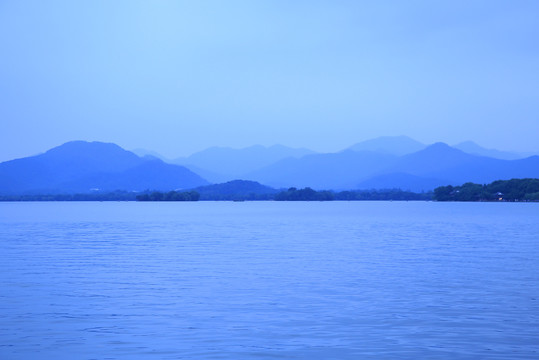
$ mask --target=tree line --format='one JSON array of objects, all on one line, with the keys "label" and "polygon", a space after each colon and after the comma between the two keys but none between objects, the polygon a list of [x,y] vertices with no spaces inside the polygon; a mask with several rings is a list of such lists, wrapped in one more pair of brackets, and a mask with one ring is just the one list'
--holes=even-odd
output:
[{"label": "tree line", "polygon": [[299,189],[292,187],[275,195],[274,200],[279,201],[330,201],[334,200],[349,201],[374,200],[431,200],[432,196],[432,193],[416,193],[408,191],[404,191],[399,189],[377,190],[368,190],[346,191],[339,192],[327,191],[316,191],[308,187],[303,189]]},{"label": "tree line", "polygon": [[115,192],[97,193],[87,193],[65,194],[32,194],[10,195],[0,195],[0,201],[136,201],[136,194],[132,192],[122,191],[113,191]]},{"label": "tree line", "polygon": [[335,200],[346,201],[387,200],[403,201],[412,200],[459,201],[539,201],[539,179],[526,178],[524,179],[498,180],[488,184],[477,184],[469,182],[459,186],[450,185],[437,187],[433,192],[417,193],[398,189],[378,190],[361,190],[336,192],[327,190],[317,191],[309,187],[299,189],[294,187],[275,193],[234,192],[230,193],[208,193],[203,196],[195,190],[187,191],[174,191],[164,192],[148,190],[142,193],[119,191],[104,193],[58,194],[42,194],[8,195],[0,196],[0,201],[154,201],[242,200],[311,201],[331,201]]},{"label": "tree line", "polygon": [[154,191],[154,192],[143,194],[137,195],[136,198],[137,201],[197,201],[200,199],[200,195],[198,192],[194,191],[179,192],[175,191],[163,192]]},{"label": "tree line", "polygon": [[92,193],[64,194],[34,194],[12,195],[0,195],[0,201],[199,201],[200,195],[195,191],[180,192],[174,191],[165,192],[153,191],[147,191],[143,193],[139,193],[123,191],[113,191],[115,192]]},{"label": "tree line", "polygon": [[202,195],[196,191],[187,191],[183,192],[173,191],[166,192],[154,191],[146,191],[142,193],[119,191],[103,193],[63,194],[19,195],[8,195],[0,196],[0,201],[197,201],[201,200],[220,201],[267,201],[271,200],[282,201],[330,201],[337,200],[350,201],[373,200],[428,200],[432,199],[432,193],[415,193],[398,189],[386,190],[365,190],[336,192],[332,191],[316,191],[309,187],[298,189],[294,187],[280,192],[263,194],[257,193],[241,193],[221,194],[215,193]]},{"label": "tree line", "polygon": [[498,180],[488,184],[477,184],[470,182],[464,184],[460,186],[442,186],[435,189],[433,199],[439,201],[539,201],[539,179],[529,178],[523,179]]}]

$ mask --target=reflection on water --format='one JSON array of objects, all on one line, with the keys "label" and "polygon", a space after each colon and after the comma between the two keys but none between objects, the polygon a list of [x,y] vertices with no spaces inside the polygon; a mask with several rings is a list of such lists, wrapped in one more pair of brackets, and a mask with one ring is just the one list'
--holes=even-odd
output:
[{"label": "reflection on water", "polygon": [[539,358],[539,206],[532,204],[381,202],[284,203],[272,202],[200,202],[196,203],[0,203],[0,359],[120,359],[143,358],[166,359],[239,359],[262,358],[304,359],[427,358],[470,359]]}]

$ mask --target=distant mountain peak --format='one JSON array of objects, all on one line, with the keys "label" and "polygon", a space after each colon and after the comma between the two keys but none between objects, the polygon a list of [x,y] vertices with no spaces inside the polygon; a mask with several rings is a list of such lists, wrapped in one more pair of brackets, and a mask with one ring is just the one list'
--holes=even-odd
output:
[{"label": "distant mountain peak", "polygon": [[189,157],[176,159],[173,163],[189,166],[193,166],[201,170],[207,174],[213,173],[219,177],[219,182],[236,178],[240,178],[244,175],[253,171],[289,157],[297,158],[314,153],[312,150],[292,148],[281,145],[275,145],[268,147],[260,145],[253,145],[245,148],[239,149],[224,147],[212,147],[193,154]]},{"label": "distant mountain peak", "polygon": [[432,144],[427,146],[424,150],[435,150],[433,149],[440,150],[446,150],[453,149],[454,151],[454,148],[453,148],[446,143],[442,142],[436,142]]},{"label": "distant mountain peak", "polygon": [[120,189],[129,191],[155,188],[168,190],[178,187],[189,187],[206,184],[206,181],[182,166],[166,164],[158,159],[143,159],[113,143],[78,141],[70,141],[39,155],[0,163],[0,193],[49,192],[63,192],[78,191],[85,192],[93,188],[112,190]]},{"label": "distant mountain peak", "polygon": [[76,141],[71,141],[50,149],[41,155],[50,158],[66,159],[69,158],[91,158],[95,161],[102,157],[106,158],[110,161],[115,158],[124,159],[130,159],[132,163],[138,158],[135,154],[125,150],[119,146],[113,143],[108,143],[96,141],[91,142],[78,140]]},{"label": "distant mountain peak", "polygon": [[97,141],[95,141],[73,140],[75,141],[69,141],[53,148],[52,148],[46,152],[54,151],[58,149],[75,149],[92,148],[103,147],[110,148],[114,148],[124,150],[117,144]]},{"label": "distant mountain peak", "polygon": [[141,148],[136,148],[138,149],[132,149],[131,152],[132,152],[138,156],[143,158],[148,157],[157,158],[162,160],[166,162],[170,162],[171,161],[164,156],[154,151]]},{"label": "distant mountain peak", "polygon": [[354,145],[348,148],[349,150],[358,151],[371,151],[383,153],[400,156],[416,152],[425,148],[425,145],[407,136],[402,135],[398,136],[383,136],[361,142]]},{"label": "distant mountain peak", "polygon": [[493,149],[489,149],[485,148],[470,140],[468,140],[455,145],[453,147],[463,151],[470,154],[489,157],[506,160],[512,160],[519,159],[525,157],[519,154],[510,152]]},{"label": "distant mountain peak", "polygon": [[413,157],[426,158],[424,157],[437,158],[443,160],[450,156],[453,158],[456,157],[460,159],[469,158],[475,157],[475,155],[468,154],[447,144],[443,142],[436,142],[415,153],[409,154],[404,157],[410,158]]}]

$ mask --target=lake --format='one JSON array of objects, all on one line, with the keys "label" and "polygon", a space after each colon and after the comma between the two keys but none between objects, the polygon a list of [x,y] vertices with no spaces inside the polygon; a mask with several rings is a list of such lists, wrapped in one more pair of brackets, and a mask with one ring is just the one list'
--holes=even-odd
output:
[{"label": "lake", "polygon": [[46,202],[0,203],[0,359],[464,359],[539,359],[539,204],[523,203],[352,202],[267,202],[138,203],[134,202]]}]

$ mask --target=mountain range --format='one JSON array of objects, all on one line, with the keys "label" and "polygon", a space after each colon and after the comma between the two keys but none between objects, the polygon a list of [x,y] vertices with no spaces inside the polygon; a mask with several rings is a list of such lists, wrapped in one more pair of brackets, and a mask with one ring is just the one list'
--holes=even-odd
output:
[{"label": "mountain range", "polygon": [[[0,163],[0,194],[51,193],[63,193],[122,190],[129,191],[157,190],[162,191],[188,189],[239,179],[252,182],[232,183],[236,192],[240,186],[251,186],[245,191],[252,191],[255,182],[276,188],[301,187],[311,187],[318,190],[375,189],[399,188],[414,191],[428,191],[442,185],[459,185],[466,182],[487,183],[500,179],[539,177],[539,156],[520,158],[515,154],[483,148],[471,142],[460,143],[452,147],[443,143],[426,145],[404,136],[394,137],[383,137],[362,142],[336,153],[319,153],[306,149],[296,149],[278,145],[270,147],[256,146],[240,149],[213,147],[187,157],[173,160],[168,163],[158,158],[159,154],[137,149],[138,155],[110,143],[75,141],[64,144],[39,155]],[[231,184],[218,189],[225,192]]]},{"label": "mountain range", "polygon": [[0,164],[0,194],[42,193],[62,193],[123,190],[132,191],[142,191],[146,189],[162,190],[185,189],[209,184],[206,180],[184,167],[167,163],[153,157],[140,157],[112,143],[73,141],[64,144],[39,155],[4,162]]},{"label": "mountain range", "polygon": [[514,160],[530,156],[533,154],[521,154],[493,149],[487,149],[480,146],[472,141],[466,141],[452,146],[457,149],[458,149],[470,154],[490,157],[499,159],[508,160]]},{"label": "mountain range", "polygon": [[356,144],[348,148],[348,150],[357,151],[369,151],[392,155],[400,156],[419,151],[425,148],[427,145],[405,136],[382,136],[376,138],[364,141]]},{"label": "mountain range", "polygon": [[247,175],[246,179],[260,182],[274,187],[309,186],[315,189],[363,189],[398,188],[414,191],[427,191],[442,185],[456,185],[471,181],[481,183],[488,183],[496,180],[523,177],[539,177],[539,156],[534,156],[523,159],[505,160],[469,154],[443,143],[436,143],[416,152],[400,156],[379,152],[346,150],[338,153],[308,155],[298,159],[286,159]]},{"label": "mountain range", "polygon": [[188,157],[178,158],[171,161],[173,163],[185,166],[200,174],[211,182],[221,182],[228,181],[240,178],[247,174],[256,170],[270,165],[285,158],[299,158],[316,152],[302,148],[292,148],[280,145],[266,147],[259,145],[255,145],[242,149],[235,149],[223,147],[211,147],[205,150],[195,153]]}]

